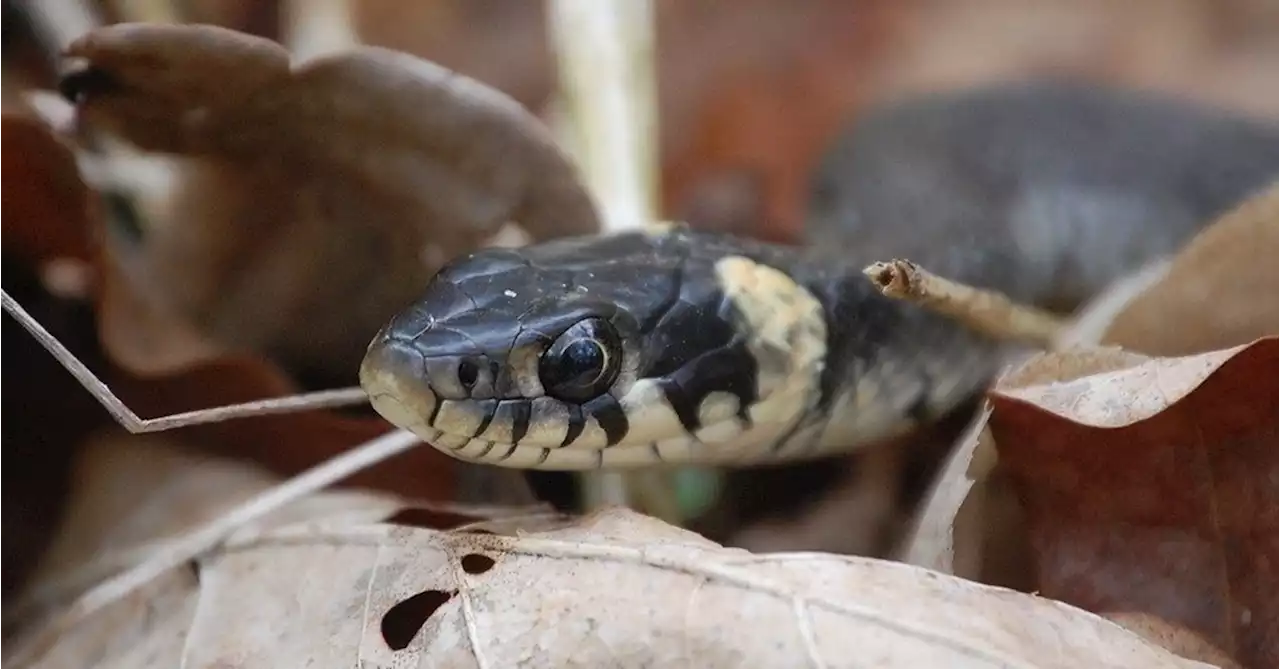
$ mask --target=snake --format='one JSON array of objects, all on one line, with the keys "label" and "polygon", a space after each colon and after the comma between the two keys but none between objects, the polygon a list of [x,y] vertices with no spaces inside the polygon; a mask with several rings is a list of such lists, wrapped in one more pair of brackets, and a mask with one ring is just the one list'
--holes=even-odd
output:
[{"label": "snake", "polygon": [[380,416],[457,459],[503,467],[550,470],[622,469],[676,465],[754,466],[853,452],[935,421],[986,389],[1014,347],[919,306],[883,296],[862,272],[868,262],[903,255],[945,276],[1038,305],[1078,305],[1130,270],[1172,253],[1214,217],[1276,178],[1277,136],[1273,125],[1155,94],[1058,83],[1032,83],[923,95],[862,114],[820,159],[813,177],[802,241],[778,244],[679,224],[555,239],[517,248],[482,248],[445,264],[417,300],[392,317],[371,341],[360,366],[360,382]]}]

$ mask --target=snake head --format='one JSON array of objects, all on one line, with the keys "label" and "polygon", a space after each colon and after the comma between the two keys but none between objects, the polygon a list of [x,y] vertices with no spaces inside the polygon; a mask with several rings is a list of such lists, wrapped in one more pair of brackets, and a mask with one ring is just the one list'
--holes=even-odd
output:
[{"label": "snake head", "polygon": [[[485,249],[455,260],[441,269],[418,301],[392,319],[370,343],[359,374],[375,409],[386,419],[460,459],[523,468],[564,469],[643,466],[659,462],[708,461],[710,451],[764,422],[779,425],[799,413],[794,407],[782,413],[768,412],[767,396],[789,397],[782,368],[793,369],[793,341],[772,341],[789,321],[786,308],[774,315],[748,305],[741,265],[752,261],[719,252],[693,233],[682,230],[668,233],[637,232],[559,240],[517,249]],[[821,352],[809,354],[809,367],[820,366]],[[811,342],[822,338],[821,327],[807,331]]]}]

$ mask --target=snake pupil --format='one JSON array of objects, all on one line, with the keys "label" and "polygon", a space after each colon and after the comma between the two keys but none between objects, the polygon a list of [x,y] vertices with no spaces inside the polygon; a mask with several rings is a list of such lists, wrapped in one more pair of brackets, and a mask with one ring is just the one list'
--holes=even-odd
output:
[{"label": "snake pupil", "polygon": [[616,336],[609,325],[597,319],[589,319],[573,325],[561,335],[543,355],[540,361],[539,372],[544,387],[549,395],[560,399],[579,402],[591,399],[605,391],[617,376],[616,357],[609,352],[617,347]]}]

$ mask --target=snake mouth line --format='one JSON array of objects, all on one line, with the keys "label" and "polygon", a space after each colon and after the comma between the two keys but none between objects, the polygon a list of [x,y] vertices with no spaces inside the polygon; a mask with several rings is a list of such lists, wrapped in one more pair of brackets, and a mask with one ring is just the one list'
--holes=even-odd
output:
[{"label": "snake mouth line", "polygon": [[[520,398],[504,400],[444,400],[420,380],[376,364],[366,364],[362,369],[362,383],[375,410],[392,424],[409,431],[439,450],[463,461],[518,469],[583,470],[605,467],[635,467],[661,464],[676,454],[658,448],[656,444],[610,444],[611,439],[597,417],[550,398]],[[514,433],[522,437],[517,440],[501,438]],[[575,413],[571,420],[565,413]]]},{"label": "snake mouth line", "polygon": [[679,454],[667,455],[658,443],[637,445],[623,444],[598,448],[567,445],[552,447],[495,441],[440,429],[429,424],[427,420],[406,407],[398,398],[388,393],[369,394],[372,405],[388,421],[411,432],[437,449],[463,461],[517,469],[568,470],[587,470],[607,467],[614,468],[645,467],[677,462],[682,459]]},{"label": "snake mouth line", "polygon": [[[628,417],[633,427],[611,438],[596,414],[549,398],[497,400],[444,400],[419,377],[376,364],[362,366],[362,383],[375,410],[393,425],[409,430],[431,446],[459,460],[509,468],[555,470],[577,470],[652,467],[692,461],[734,461],[742,456],[738,448],[730,446],[732,434],[743,435],[749,428],[744,423],[719,421],[695,434],[673,427],[677,419],[668,406],[657,402],[652,384],[640,384]],[[502,407],[527,407],[526,427],[518,432],[513,421],[521,412]],[[722,415],[736,414],[735,407],[722,407]],[[522,431],[518,440],[503,437]],[[654,416],[656,410],[667,416]]]}]

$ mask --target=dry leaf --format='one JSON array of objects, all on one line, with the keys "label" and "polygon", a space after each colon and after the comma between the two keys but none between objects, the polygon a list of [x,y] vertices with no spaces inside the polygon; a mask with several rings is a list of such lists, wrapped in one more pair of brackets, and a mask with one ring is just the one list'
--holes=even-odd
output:
[{"label": "dry leaf", "polygon": [[[925,500],[911,530],[899,548],[898,555],[905,562],[988,583],[1031,590],[1034,577],[1030,570],[1024,513],[1017,499],[1012,495],[1007,478],[997,465],[998,457],[989,425],[992,408],[988,403],[973,419],[963,436],[957,440]],[[1032,358],[1008,370],[998,383],[1010,387],[1051,383],[1123,368],[1147,359],[1118,349],[1076,350],[1068,357],[1041,356]]]},{"label": "dry leaf", "polygon": [[1122,612],[1124,613],[1106,613],[1104,617],[1149,640],[1183,657],[1214,665],[1223,669],[1237,669],[1241,666],[1232,658],[1192,630],[1150,614]]},{"label": "dry leaf", "polygon": [[[86,267],[91,254],[87,205],[88,190],[80,180],[72,154],[27,109],[15,104],[13,109],[6,107],[2,116],[3,198],[3,288],[52,332],[91,360],[94,337],[91,309],[79,300],[78,291],[52,284],[60,267]],[[5,453],[3,535],[3,590],[5,601],[28,577],[62,517],[72,457],[83,436],[110,418],[6,311],[3,326],[7,364],[4,374],[3,402]]]},{"label": "dry leaf", "polygon": [[64,78],[63,89],[76,102],[82,126],[112,132],[144,150],[181,155],[169,197],[148,215],[149,227],[140,248],[115,248],[132,290],[161,311],[173,312],[225,347],[265,352],[295,368],[338,379],[352,380],[367,343],[391,315],[413,300],[443,262],[480,246],[512,221],[537,240],[598,229],[595,208],[569,159],[555,144],[548,130],[514,101],[476,82],[409,55],[370,47],[294,64],[274,42],[211,26],[120,24],[96,30],[75,42],[67,53],[87,63]]},{"label": "dry leaf", "polygon": [[974,418],[949,455],[938,474],[937,482],[928,494],[912,527],[899,550],[900,559],[907,563],[979,581],[981,573],[983,535],[987,530],[983,521],[986,502],[986,488],[996,457],[987,424],[991,409],[985,406]]},{"label": "dry leaf", "polygon": [[[88,261],[93,280],[88,293],[97,299],[97,327],[112,361],[100,361],[96,342],[70,341],[72,351],[84,358],[137,414],[150,417],[293,394],[300,386],[277,365],[258,356],[231,353],[160,303],[146,300],[151,288],[125,278],[130,264],[138,265],[138,250],[96,243],[105,203],[99,198],[97,210],[73,206],[92,195],[79,180],[72,155],[40,124],[6,112],[5,127],[13,130],[10,148],[43,150],[15,163],[6,191],[7,232],[5,251],[43,266],[64,256]],[[358,416],[326,410],[255,418],[186,429],[187,440],[222,455],[244,456],[281,475],[292,475],[387,431],[386,423],[372,414]],[[492,493],[485,501],[523,503],[532,498],[520,474],[464,465],[427,447],[353,475],[345,484],[376,488],[421,499],[473,501]],[[75,396],[75,410],[99,422],[104,415],[85,391],[72,384],[59,385],[58,397]],[[39,350],[50,378],[59,383],[68,378]],[[83,419],[63,413],[54,422],[59,426],[78,425]],[[120,53],[104,47],[98,55],[116,65]],[[21,176],[51,192],[26,188]],[[57,430],[49,428],[43,439],[57,441]],[[47,211],[31,207],[30,202],[55,207]],[[97,109],[92,100],[79,111]],[[136,97],[125,96],[124,103],[139,103]],[[66,337],[56,323],[44,323]],[[104,34],[118,37],[120,33],[108,28]],[[298,329],[304,337],[309,330],[304,324]],[[31,390],[31,397],[46,397]]]},{"label": "dry leaf", "polygon": [[14,111],[5,110],[0,121],[0,131],[5,139],[0,155],[4,159],[0,168],[6,176],[1,189],[6,255],[38,265],[59,258],[72,258],[82,261],[89,261],[92,253],[87,240],[89,191],[81,180],[72,153],[36,118]]},{"label": "dry leaf", "polygon": [[339,519],[240,532],[197,570],[175,570],[143,592],[83,624],[65,638],[46,644],[35,667],[81,666],[90,658],[103,658],[96,666],[261,666],[624,667],[694,665],[703,667],[896,666],[1195,667],[1098,617],[1047,599],[984,586],[889,561],[807,554],[762,556],[720,547],[690,533],[626,510],[609,510],[558,528],[497,529],[504,534],[433,530]]},{"label": "dry leaf", "polygon": [[[991,394],[994,409],[990,422],[1002,469],[1007,471],[1027,515],[1039,593],[1097,612],[1147,613],[1197,632],[1247,667],[1274,666],[1277,646],[1277,434],[1276,337],[1242,346],[1184,358],[1141,359],[1133,354],[1064,352],[1044,355],[1019,373],[1005,378]],[[1057,370],[1060,382],[1042,382],[1045,370]]]},{"label": "dry leaf", "polygon": [[[34,582],[47,581],[116,552],[175,537],[220,515],[278,482],[275,476],[248,463],[201,453],[169,435],[131,435],[116,429],[108,429],[91,436],[81,448],[74,467],[68,511],[57,538],[43,558]],[[306,506],[307,510],[373,511],[378,518],[393,514],[402,504],[392,496],[361,492],[332,492]],[[272,526],[300,520],[297,508],[286,508],[262,521]]]},{"label": "dry leaf", "polygon": [[[1280,315],[1280,262],[1275,251],[1280,245],[1280,187],[1273,185],[1225,214],[1185,245],[1172,260],[1130,282],[1127,296],[1105,295],[1079,316],[1090,332],[1078,332],[1071,335],[1077,341],[1088,339],[1154,355],[1179,356],[1237,346],[1265,336],[1276,336]],[[1093,312],[1115,312],[1109,317],[1093,318]]]},{"label": "dry leaf", "polygon": [[[249,463],[203,453],[173,435],[130,435],[112,427],[94,434],[79,449],[64,520],[23,597],[22,609],[25,616],[75,595],[105,577],[162,552],[161,547],[214,520],[276,485],[278,478]],[[384,521],[407,525],[443,529],[511,515],[513,510],[503,507],[475,507],[410,501],[373,491],[328,491],[268,512],[247,527],[275,527],[322,518],[331,521],[347,519],[359,522]],[[516,510],[528,514],[531,506]]]}]

